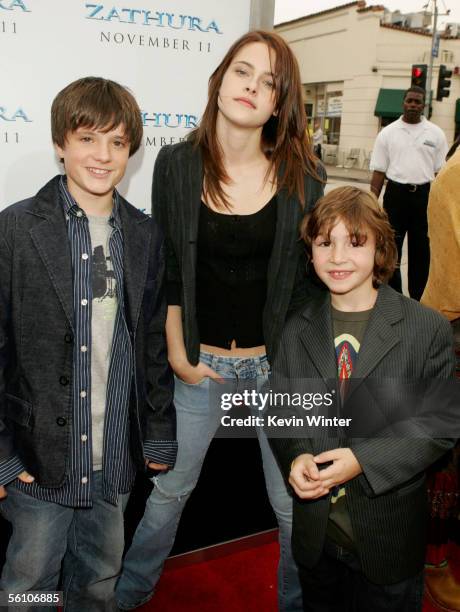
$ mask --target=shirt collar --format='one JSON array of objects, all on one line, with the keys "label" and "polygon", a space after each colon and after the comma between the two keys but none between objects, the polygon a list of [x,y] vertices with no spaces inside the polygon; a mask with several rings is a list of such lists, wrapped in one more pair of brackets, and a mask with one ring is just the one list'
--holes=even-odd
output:
[{"label": "shirt collar", "polygon": [[[61,197],[61,199],[66,217],[72,216],[80,218],[87,218],[84,210],[80,208],[68,189],[67,184],[67,178],[65,175],[61,175],[59,186]],[[120,197],[116,189],[113,190],[113,206],[111,214],[108,221],[111,226],[116,229],[121,229],[121,223],[119,210],[120,206]]]},{"label": "shirt collar", "polygon": [[403,115],[401,115],[399,119],[399,127],[403,129],[408,125],[419,125],[423,124],[425,128],[427,126],[425,125],[427,121],[426,117],[423,114],[419,123],[415,124],[409,124],[403,120]]}]

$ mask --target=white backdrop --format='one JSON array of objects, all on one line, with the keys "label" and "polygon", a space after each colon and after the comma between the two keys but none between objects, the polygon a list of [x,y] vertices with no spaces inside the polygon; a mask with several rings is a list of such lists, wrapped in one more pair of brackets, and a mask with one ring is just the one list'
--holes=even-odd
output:
[{"label": "white backdrop", "polygon": [[122,0],[113,0],[109,3],[88,2],[84,0],[0,0],[0,209],[18,200],[34,194],[48,180],[62,169],[52,149],[49,118],[51,102],[59,90],[72,81],[83,76],[101,76],[115,80],[128,87],[134,93],[143,113],[144,127],[143,146],[130,160],[127,173],[119,188],[121,193],[137,207],[149,211],[152,170],[156,155],[163,144],[173,143],[186,136],[200,118],[206,99],[208,78],[231,43],[248,29],[250,17],[250,0],[233,0],[226,2],[211,0]]}]

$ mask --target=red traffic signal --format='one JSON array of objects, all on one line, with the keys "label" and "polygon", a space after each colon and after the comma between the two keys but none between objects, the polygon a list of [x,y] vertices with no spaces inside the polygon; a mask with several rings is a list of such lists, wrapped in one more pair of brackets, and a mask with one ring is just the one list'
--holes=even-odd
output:
[{"label": "red traffic signal", "polygon": [[420,87],[425,90],[426,88],[427,72],[428,66],[425,64],[418,64],[416,65],[412,65],[411,78],[411,86],[416,86]]}]

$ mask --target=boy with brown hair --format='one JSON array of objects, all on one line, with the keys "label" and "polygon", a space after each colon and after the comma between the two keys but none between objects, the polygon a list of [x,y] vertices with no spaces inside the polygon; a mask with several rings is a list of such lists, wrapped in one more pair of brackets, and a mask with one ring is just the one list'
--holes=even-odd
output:
[{"label": "boy with brown hair", "polygon": [[453,374],[452,336],[447,321],[437,313],[398,293],[385,284],[395,268],[397,254],[392,230],[374,195],[353,187],[337,188],[321,199],[303,224],[301,232],[317,276],[327,289],[288,321],[273,368],[273,389],[291,392],[299,385],[315,384],[318,391],[333,389],[337,399],[334,410],[340,415],[352,415],[353,425],[337,428],[310,428],[305,438],[271,438],[272,447],[294,492],[293,552],[300,569],[305,611],[316,612],[420,611],[422,606],[426,505],[424,470],[454,444],[453,440],[434,436],[432,430],[421,429],[421,423],[434,407],[427,400],[426,389],[437,392]]},{"label": "boy with brown hair", "polygon": [[114,587],[123,551],[123,511],[137,469],[152,468],[160,471],[174,465],[176,450],[172,374],[167,361],[165,335],[164,265],[162,239],[155,222],[124,200],[115,189],[125,173],[128,160],[141,145],[142,125],[139,108],[131,92],[113,81],[90,76],[71,83],[56,96],[51,109],[52,136],[56,152],[64,164],[65,174],[54,177],[35,196],[6,208],[0,215],[0,499],[0,510],[13,528],[0,583],[0,589],[7,592],[56,591],[63,561],[64,610],[79,612],[116,610]]}]

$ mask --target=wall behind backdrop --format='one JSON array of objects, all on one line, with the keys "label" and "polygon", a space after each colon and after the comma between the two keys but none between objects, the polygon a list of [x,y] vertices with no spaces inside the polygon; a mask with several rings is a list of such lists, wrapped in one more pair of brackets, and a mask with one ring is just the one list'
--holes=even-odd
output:
[{"label": "wall behind backdrop", "polygon": [[211,0],[114,0],[90,3],[84,0],[0,0],[0,209],[16,201],[35,194],[41,186],[62,169],[52,147],[50,133],[50,106],[55,95],[71,81],[84,76],[100,76],[118,81],[133,92],[141,108],[144,126],[143,145],[130,161],[126,175],[119,188],[122,195],[139,208],[149,211],[152,172],[155,158],[161,146],[177,142],[188,134],[198,122],[206,101],[208,78],[232,42],[249,29],[250,19],[250,0],[216,1]]}]

